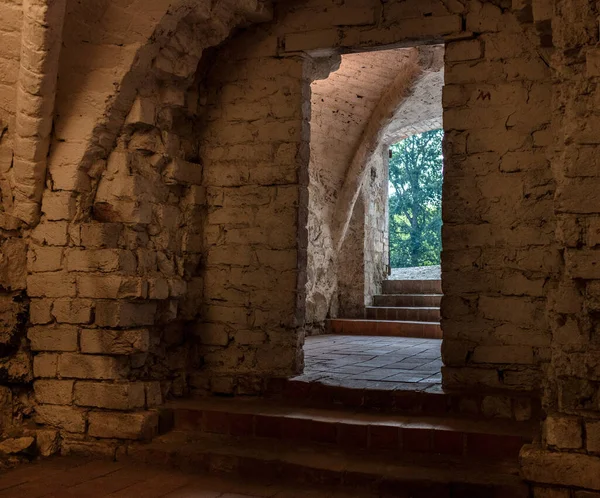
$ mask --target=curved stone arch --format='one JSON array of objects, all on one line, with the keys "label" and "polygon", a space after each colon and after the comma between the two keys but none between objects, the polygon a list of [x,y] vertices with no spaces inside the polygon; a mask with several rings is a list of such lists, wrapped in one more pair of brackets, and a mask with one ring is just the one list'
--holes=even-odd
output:
[{"label": "curved stone arch", "polygon": [[[151,4],[132,0],[124,5],[120,2],[107,0],[98,8],[89,9],[82,3],[68,4],[65,19],[65,33],[71,36],[65,40],[61,55],[55,106],[54,132],[47,163],[49,188],[43,192],[42,211],[44,201],[59,197],[60,201],[73,207],[70,218],[83,218],[88,214],[95,189],[95,177],[103,168],[101,162],[110,152],[130,110],[141,85],[147,78],[160,79],[161,75],[177,80],[188,80],[190,85],[203,49],[219,44],[238,26],[270,18],[270,8],[261,0],[224,0],[219,2],[183,0],[154,0]],[[36,183],[39,193],[20,200],[23,206],[15,206],[15,213],[30,225],[36,224],[39,219],[41,190],[45,175],[38,171]],[[178,38],[184,30],[188,35],[184,48]]]},{"label": "curved stone arch", "polygon": [[339,253],[352,215],[353,209],[360,192],[371,157],[379,151],[381,145],[385,142],[390,143],[400,130],[391,130],[393,124],[398,118],[398,114],[402,112],[402,107],[414,92],[418,86],[441,68],[442,62],[440,55],[441,50],[427,49],[421,51],[421,59],[420,64],[409,67],[409,72],[399,74],[383,93],[364,130],[362,137],[346,173],[343,186],[338,197],[332,225],[334,233],[334,247]]}]

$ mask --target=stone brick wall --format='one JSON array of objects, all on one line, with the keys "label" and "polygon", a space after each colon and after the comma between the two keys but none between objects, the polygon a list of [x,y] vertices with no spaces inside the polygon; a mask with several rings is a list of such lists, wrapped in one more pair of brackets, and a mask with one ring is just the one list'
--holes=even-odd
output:
[{"label": "stone brick wall", "polygon": [[[63,452],[114,452],[122,439],[147,439],[157,432],[158,414],[154,409],[168,395],[182,395],[188,392],[188,375],[202,366],[195,347],[196,320],[202,311],[203,280],[200,273],[206,212],[202,170],[198,150],[196,122],[204,110],[195,76],[203,50],[224,40],[237,25],[269,19],[270,13],[261,2],[222,3],[211,8],[211,3],[105,4],[92,12],[76,2],[67,9],[66,34],[48,176],[41,206],[37,209],[34,191],[45,184],[32,184],[26,212],[17,207],[19,163],[13,146],[18,120],[8,103],[0,116],[3,202],[0,237],[1,360],[0,433],[13,429],[14,423],[31,415],[40,426],[54,428],[48,433],[38,432],[38,445],[43,455],[56,450],[61,435]],[[19,12],[22,7],[12,3],[7,7]],[[26,229],[16,216],[33,225]],[[133,22],[143,7],[144,17]],[[51,109],[54,96],[44,103]],[[7,58],[14,47],[6,45]]]},{"label": "stone brick wall", "polygon": [[[444,191],[444,244],[443,267],[445,294],[443,309],[445,384],[450,387],[471,388],[479,387],[536,390],[540,384],[540,366],[548,363],[549,328],[545,319],[546,284],[559,265],[559,255],[552,245],[554,225],[552,204],[553,182],[545,155],[549,139],[549,68],[538,53],[539,37],[530,38],[526,6],[513,12],[494,3],[388,2],[382,6],[365,0],[360,9],[317,2],[277,5],[276,20],[246,32],[223,48],[210,86],[222,86],[214,105],[219,115],[209,125],[203,150],[222,155],[204,166],[220,172],[219,187],[242,187],[255,184],[252,175],[262,171],[265,160],[278,165],[278,172],[294,172],[287,181],[298,193],[299,215],[277,214],[289,238],[297,230],[297,263],[290,252],[290,281],[268,281],[281,297],[286,292],[297,297],[296,313],[302,310],[303,292],[299,286],[306,271],[304,219],[306,215],[306,135],[301,135],[306,125],[306,82],[313,78],[300,62],[311,52],[313,61],[333,51],[366,49],[401,44],[431,43],[450,37],[447,41],[444,104],[447,167]],[[264,350],[272,348],[267,330],[275,325],[262,324],[263,342],[240,347],[233,338],[236,327],[246,328],[253,321],[247,286],[240,288],[234,268],[254,271],[259,260],[249,260],[249,251],[234,251],[232,241],[225,236],[220,242],[235,257],[220,268],[224,287],[241,291],[240,298],[229,297],[228,316],[220,319],[229,327],[211,347],[218,348],[214,365],[224,374],[237,375]],[[257,372],[283,374],[297,371],[300,336],[294,322],[276,330],[289,342],[287,365],[257,362]],[[347,224],[367,169],[359,160],[357,170],[340,195],[336,212]],[[242,210],[219,209],[233,214],[225,223],[238,222],[239,228],[261,227],[265,221],[247,217],[267,201],[253,200]],[[285,90],[286,109],[270,102],[279,95],[269,85],[276,80]],[[273,244],[266,235],[237,242],[255,250],[255,245]],[[290,156],[273,159],[274,148],[292,142]],[[228,156],[220,151],[226,145],[242,156]],[[269,302],[266,309],[279,309],[279,303]],[[219,226],[219,235],[235,227]],[[292,297],[285,313],[291,318]],[[277,212],[271,203],[268,212]],[[271,183],[267,189],[279,188]]]},{"label": "stone brick wall", "polygon": [[551,41],[555,48],[552,55],[553,85],[552,111],[553,127],[551,156],[552,170],[556,186],[553,202],[556,224],[555,240],[562,256],[546,304],[551,330],[551,360],[544,379],[544,406],[547,416],[543,423],[543,435],[540,444],[523,449],[521,456],[524,477],[536,483],[535,497],[583,498],[600,496],[600,387],[598,335],[598,246],[597,233],[599,206],[596,200],[599,169],[596,158],[600,142],[596,127],[598,116],[598,83],[600,79],[597,18],[599,13],[597,3],[589,1],[558,0],[543,7],[540,3],[534,11],[535,20],[548,28],[552,19]]},{"label": "stone brick wall", "polygon": [[[34,177],[28,186],[33,210],[11,217],[15,185],[10,183],[15,121],[14,81],[0,80],[0,172],[3,206],[0,230],[1,419],[5,424],[31,414],[33,402],[28,386],[35,377],[35,421],[61,430],[64,451],[114,451],[124,440],[150,438],[157,428],[156,406],[167,395],[197,391],[257,393],[269,377],[284,377],[300,371],[307,299],[310,131],[310,85],[320,73],[320,60],[344,51],[446,43],[444,110],[446,177],[444,188],[443,276],[444,384],[457,388],[538,390],[543,379],[548,418],[544,448],[572,453],[569,458],[595,459],[597,364],[595,353],[595,234],[594,145],[597,24],[595,5],[587,0],[560,0],[557,16],[571,19],[552,33],[563,53],[556,61],[554,86],[545,51],[550,16],[543,2],[465,1],[277,2],[273,21],[261,2],[243,0],[216,4],[211,11],[208,3],[105,4],[101,10],[87,11],[83,3],[66,7],[64,51],[58,76],[56,114],[46,177]],[[342,241],[368,171],[367,161],[355,160],[337,201],[335,225]],[[0,49],[0,66],[15,67],[14,43]],[[367,133],[377,145],[383,109]],[[3,2],[1,8],[16,15],[12,39],[19,23],[17,3]],[[533,480],[553,485],[543,476],[529,474]],[[41,209],[34,194],[43,185]],[[67,56],[78,53],[82,69]],[[550,118],[560,140],[552,141]],[[247,28],[225,41],[235,27]],[[0,78],[10,78],[14,71],[0,71]]]},{"label": "stone brick wall", "polygon": [[443,195],[443,231],[442,280],[444,295],[442,309],[444,384],[450,387],[489,387],[537,391],[540,386],[540,375],[549,360],[550,330],[546,317],[545,304],[552,279],[560,266],[560,256],[553,241],[555,223],[552,202],[554,183],[546,154],[550,140],[550,72],[539,51],[539,40],[528,37],[530,6],[514,13],[504,12],[492,3],[472,4],[466,19],[466,29],[480,34],[474,39],[459,40],[446,44],[445,88],[443,93],[445,140],[445,173]]},{"label": "stone brick wall", "polygon": [[25,293],[26,283],[26,244],[19,231],[20,223],[9,214],[12,204],[11,190],[6,175],[12,164],[15,135],[17,88],[21,47],[21,30],[23,15],[23,9],[20,2],[2,1],[0,5],[0,37],[2,41],[0,48],[0,307],[0,436],[14,429],[24,417],[31,413],[33,401],[31,395],[32,369],[30,353],[26,338],[28,314],[28,301]]}]

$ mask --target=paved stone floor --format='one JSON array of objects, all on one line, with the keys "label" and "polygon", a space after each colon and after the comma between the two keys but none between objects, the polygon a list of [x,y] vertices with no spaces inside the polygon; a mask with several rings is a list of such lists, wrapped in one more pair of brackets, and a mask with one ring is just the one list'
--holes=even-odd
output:
[{"label": "paved stone floor", "polygon": [[347,492],[342,493],[326,487],[317,489],[265,483],[256,483],[236,481],[228,477],[197,476],[170,470],[144,467],[118,462],[102,461],[66,457],[50,459],[30,464],[24,464],[11,471],[3,472],[0,476],[0,498],[97,498],[101,497],[124,498],[253,498],[263,497],[284,498],[340,498],[349,496]]},{"label": "paved stone floor", "polygon": [[390,280],[437,280],[441,279],[441,267],[439,266],[412,267],[408,268],[393,268],[391,271],[391,275],[387,278]]},{"label": "paved stone floor", "polygon": [[323,335],[306,338],[305,347],[305,374],[294,378],[298,380],[326,382],[327,384],[368,389],[399,389],[424,390],[441,384],[441,340],[412,338],[365,336]]}]

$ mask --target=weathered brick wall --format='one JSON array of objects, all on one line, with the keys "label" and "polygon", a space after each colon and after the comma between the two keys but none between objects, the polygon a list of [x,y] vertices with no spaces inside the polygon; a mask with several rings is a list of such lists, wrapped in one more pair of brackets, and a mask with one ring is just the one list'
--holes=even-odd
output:
[{"label": "weathered brick wall", "polygon": [[[1,346],[2,393],[0,397],[2,430],[16,417],[31,416],[35,401],[34,421],[56,430],[38,431],[38,443],[46,442],[42,453],[56,451],[59,434],[64,452],[89,451],[114,452],[119,440],[149,438],[157,431],[158,417],[154,408],[167,396],[187,393],[189,372],[200,368],[201,360],[195,352],[196,317],[201,313],[203,281],[199,273],[206,208],[195,124],[203,108],[194,78],[203,50],[224,40],[237,25],[267,19],[270,15],[261,2],[241,1],[209,7],[211,3],[176,3],[164,14],[170,3],[143,6],[145,16],[132,24],[126,20],[139,16],[141,5],[105,3],[101,9],[86,10],[82,4],[71,4],[67,14],[67,32],[48,179],[42,202],[40,223],[28,230],[4,209],[0,236]],[[9,188],[4,200],[13,201],[17,167],[11,148],[15,120],[2,110],[2,189]]]},{"label": "weathered brick wall", "polygon": [[493,3],[473,4],[466,18],[466,30],[481,33],[473,39],[448,43],[446,47],[445,89],[443,93],[445,140],[445,173],[443,195],[443,232],[442,279],[444,295],[442,309],[444,385],[454,387],[480,386],[524,390],[539,389],[541,369],[549,360],[550,329],[547,322],[545,304],[551,281],[560,264],[560,256],[554,245],[554,216],[552,206],[554,183],[546,154],[550,139],[550,71],[538,52],[539,43],[527,36],[527,25],[519,22],[528,20],[530,6],[514,13],[503,12]]},{"label": "weathered brick wall", "polygon": [[600,75],[600,57],[597,19],[599,14],[597,1],[556,0],[543,9],[538,6],[536,21],[548,23],[552,18],[552,42],[555,48],[552,58],[553,80],[553,146],[551,152],[552,169],[555,181],[554,210],[556,217],[556,243],[563,256],[546,303],[549,322],[552,329],[551,358],[544,381],[544,406],[547,416],[544,422],[541,442],[522,451],[522,467],[525,478],[538,484],[535,490],[535,497],[583,498],[600,496],[600,383],[598,327],[598,225],[600,206],[597,200],[599,170],[597,157],[600,140],[598,133],[598,103]]},{"label": "weathered brick wall", "polygon": [[[548,362],[549,329],[545,319],[546,284],[560,261],[553,244],[554,219],[552,207],[553,181],[545,154],[549,139],[549,69],[538,53],[536,42],[528,36],[527,8],[514,12],[489,2],[396,2],[378,3],[366,1],[358,8],[315,2],[277,5],[276,20],[240,35],[221,51],[209,86],[223,88],[211,98],[214,109],[203,140],[207,188],[218,186],[218,204],[209,205],[209,235],[208,245],[219,247],[222,260],[207,270],[206,288],[218,294],[206,299],[211,323],[219,325],[207,346],[210,353],[207,371],[230,377],[247,374],[282,375],[297,370],[301,322],[295,319],[304,301],[300,284],[305,271],[306,157],[307,82],[311,77],[300,62],[314,49],[318,55],[348,48],[354,50],[401,43],[437,42],[448,35],[444,102],[447,166],[444,193],[444,240],[443,273],[445,282],[444,317],[444,382],[451,387],[480,387],[534,390],[539,387],[540,365]],[[276,249],[272,233],[264,233],[264,224],[272,228],[277,213],[277,234],[289,238],[287,271],[265,281],[269,266],[251,256],[260,248]],[[270,285],[278,293],[260,304],[268,316],[288,316],[276,322],[256,322],[251,290],[258,293]],[[278,207],[273,200],[283,180],[299,204],[299,215]],[[228,190],[241,191],[259,185],[252,198],[227,206]],[[276,362],[260,358],[274,347],[270,333],[284,339]],[[234,339],[238,331],[254,330],[255,345]],[[259,179],[267,163],[276,167],[277,176]],[[264,277],[249,283],[238,278],[257,272]],[[365,168],[353,180],[358,193]],[[283,145],[291,154],[274,156]],[[349,188],[350,208],[357,195]],[[242,229],[245,238],[232,238]]]},{"label": "weathered brick wall", "polygon": [[22,418],[31,412],[32,400],[30,393],[32,378],[32,364],[26,337],[26,328],[28,312],[28,301],[25,294],[26,280],[26,244],[18,230],[20,223],[8,213],[12,202],[11,190],[6,174],[12,165],[15,131],[17,89],[16,84],[18,76],[21,45],[22,5],[17,1],[0,1],[0,38],[2,42],[0,49],[0,307],[0,437],[14,428]]},{"label": "weathered brick wall", "polygon": [[[277,57],[277,38],[262,39],[251,31],[239,37],[219,51],[207,79],[207,110],[202,126],[200,153],[204,165],[207,211],[205,232],[204,305],[204,322],[199,331],[205,368],[197,377],[195,387],[220,392],[255,392],[263,387],[261,382],[270,376],[285,376],[300,370],[302,364],[300,335],[303,317],[303,278],[297,262],[306,258],[306,230],[298,230],[306,225],[306,175],[304,165],[308,158],[308,123],[303,111],[310,81],[305,77],[304,62],[300,56]],[[245,44],[252,50],[244,51]]]},{"label": "weathered brick wall", "polygon": [[[571,181],[552,175],[546,155],[550,139],[550,71],[541,57],[539,32],[546,24],[532,25],[531,7],[524,1],[513,13],[504,2],[376,1],[348,4],[320,1],[278,3],[273,21],[244,30],[215,51],[205,50],[223,41],[234,27],[268,19],[259,4],[250,1],[224,4],[221,11],[173,11],[148,51],[138,50],[137,65],[125,57],[114,94],[105,92],[113,77],[81,80],[70,113],[67,96],[70,83],[59,74],[57,140],[53,142],[39,225],[29,230],[4,224],[0,270],[5,329],[33,349],[38,422],[61,429],[68,451],[117,447],[118,440],[150,437],[157,428],[156,406],[164,394],[197,391],[253,393],[263,389],[265,378],[286,376],[301,370],[306,297],[309,199],[310,88],[323,53],[446,41],[444,108],[446,175],[444,193],[443,274],[444,383],[459,388],[537,389],[542,372],[550,372],[549,395],[583,379],[585,389],[595,388],[594,355],[580,356],[593,340],[564,355],[562,343],[550,360],[548,310],[555,338],[578,321],[593,328],[593,282],[585,283],[585,310],[560,311],[593,272],[593,192],[588,174],[574,168]],[[117,54],[103,24],[99,24],[95,74],[110,73]],[[367,168],[361,167],[346,186],[344,217],[349,217]],[[593,145],[593,132],[586,129],[576,150],[584,164]],[[21,300],[27,242],[27,298],[31,300],[27,343],[24,338],[27,300]],[[567,260],[563,268],[555,242],[555,207],[558,206],[560,243]],[[593,117],[563,124],[567,145],[575,123],[592,127]],[[109,98],[95,114],[80,102],[99,103],[99,94]],[[76,31],[86,45],[86,29],[67,28],[67,45]],[[574,226],[587,230],[570,248]],[[562,101],[579,110],[580,100],[574,94]],[[565,66],[564,95],[574,79]],[[594,78],[576,87],[591,93]],[[27,360],[17,372],[28,383]],[[75,11],[68,11],[66,25],[76,24]],[[9,358],[27,350],[10,345]],[[572,35],[565,47],[579,44],[582,37]],[[576,28],[595,13],[573,19]],[[27,394],[17,394],[19,406],[27,406]],[[555,180],[560,186],[557,205],[553,200]],[[540,2],[534,2],[533,13],[540,16]],[[99,47],[111,45],[104,56]]]}]

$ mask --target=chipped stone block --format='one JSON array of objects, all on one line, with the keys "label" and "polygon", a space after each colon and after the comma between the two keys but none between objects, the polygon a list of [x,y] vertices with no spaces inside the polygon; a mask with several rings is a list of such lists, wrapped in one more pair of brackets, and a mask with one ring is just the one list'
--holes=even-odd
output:
[{"label": "chipped stone block", "polygon": [[37,380],[34,384],[34,391],[37,402],[43,404],[48,404],[69,405],[72,403],[73,391],[73,386],[74,382],[71,380]]},{"label": "chipped stone block", "polygon": [[92,301],[83,299],[56,299],[53,304],[52,309],[52,314],[58,323],[81,324],[86,324],[91,322],[92,318]]},{"label": "chipped stone block", "polygon": [[562,449],[577,449],[582,447],[582,425],[580,420],[576,417],[571,417],[549,416],[544,423],[544,433],[547,444]]},{"label": "chipped stone block", "polygon": [[58,271],[62,269],[62,259],[63,249],[60,247],[52,247],[30,246],[28,253],[28,270],[33,273]]},{"label": "chipped stone block", "polygon": [[[480,59],[483,55],[483,47],[480,40],[474,39],[476,40],[470,40],[458,41],[447,44],[446,48],[445,57],[447,62],[466,61]],[[447,94],[445,98],[449,98]]]},{"label": "chipped stone block", "polygon": [[128,410],[145,407],[145,388],[144,383],[138,382],[117,383],[97,382],[78,382],[75,384],[74,397],[74,403],[79,406],[102,408],[117,410]]},{"label": "chipped stone block", "polygon": [[118,244],[119,238],[123,230],[123,226],[118,223],[87,223],[81,225],[81,244],[87,248],[116,248]]},{"label": "chipped stone block", "polygon": [[49,326],[36,326],[29,329],[27,335],[31,343],[31,347],[32,351],[76,351],[78,347],[78,328],[66,325],[51,325]]},{"label": "chipped stone block", "polygon": [[89,415],[89,435],[101,438],[130,439],[135,440],[148,440],[157,434],[158,428],[158,413],[153,411],[148,411],[144,412],[123,413],[105,412],[91,412]]},{"label": "chipped stone block", "polygon": [[34,297],[75,297],[76,291],[75,276],[67,273],[40,273],[27,276],[27,291],[29,296]]},{"label": "chipped stone block", "polygon": [[42,212],[49,221],[71,220],[74,216],[77,208],[76,199],[70,191],[61,191],[57,192],[45,191],[42,201]]},{"label": "chipped stone block", "polygon": [[142,124],[154,126],[156,117],[156,106],[150,99],[141,97],[138,96],[135,100],[127,117],[125,123],[128,124]]},{"label": "chipped stone block", "polygon": [[35,438],[28,436],[23,437],[10,438],[0,441],[0,455],[13,455],[21,453],[28,453],[30,449],[31,449],[35,442]]},{"label": "chipped stone block", "polygon": [[533,348],[526,346],[479,346],[474,349],[472,360],[475,363],[491,363],[514,364],[533,364]]},{"label": "chipped stone block", "polygon": [[146,202],[141,202],[126,200],[112,200],[108,202],[103,201],[94,203],[94,214],[96,219],[105,222],[117,222],[130,223],[149,224],[152,220],[152,212],[151,205]]},{"label": "chipped stone block", "polygon": [[163,171],[163,176],[166,183],[171,184],[198,185],[202,185],[202,177],[203,169],[202,165],[181,160],[182,159],[173,159],[165,168]]},{"label": "chipped stone block", "polygon": [[149,286],[148,291],[148,297],[151,299],[157,299],[161,300],[169,298],[169,282],[166,278],[158,277],[156,278],[149,278],[148,281]]},{"label": "chipped stone block", "polygon": [[53,300],[48,299],[32,299],[30,303],[29,314],[30,312],[30,320],[32,324],[46,324],[52,321],[51,309]]},{"label": "chipped stone block", "polygon": [[136,277],[125,277],[114,275],[82,275],[77,277],[77,288],[79,297],[110,299],[145,298],[148,293],[148,286],[147,281],[142,278]]},{"label": "chipped stone block", "polygon": [[128,250],[114,249],[93,249],[89,250],[83,249],[68,249],[66,253],[67,268],[69,271],[102,272],[115,272],[119,271],[130,272],[135,272],[137,263],[134,253]]},{"label": "chipped stone block", "polygon": [[82,329],[80,337],[81,352],[89,354],[103,354],[126,355],[149,352],[150,343],[150,332],[146,329],[111,330],[109,329]]},{"label": "chipped stone block", "polygon": [[111,380],[122,379],[128,370],[127,364],[120,359],[107,356],[95,356],[84,354],[66,353],[59,356],[58,363],[58,374],[64,378]]},{"label": "chipped stone block", "polygon": [[57,373],[58,365],[58,355],[54,354],[39,354],[34,357],[33,364],[33,369],[34,377],[39,378],[51,378],[56,377]]},{"label": "chipped stone block", "polygon": [[52,246],[63,246],[67,245],[68,239],[67,235],[68,223],[64,221],[58,221],[54,222],[50,221],[42,221],[32,231],[31,236],[33,241],[38,244],[44,244]]},{"label": "chipped stone block", "polygon": [[40,404],[35,407],[35,412],[34,419],[37,423],[62,429],[68,432],[79,433],[85,432],[86,423],[84,411],[77,408],[66,406]]},{"label": "chipped stone block", "polygon": [[51,429],[39,429],[35,431],[36,445],[39,455],[46,457],[52,456],[60,451],[60,435],[59,431]]},{"label": "chipped stone block", "polygon": [[585,422],[586,434],[586,448],[588,452],[596,453],[600,453],[600,421],[596,420],[589,420]]},{"label": "chipped stone block", "polygon": [[139,303],[116,301],[103,301],[96,304],[95,324],[101,327],[134,327],[154,324],[154,316],[156,312],[156,302],[151,302]]}]

